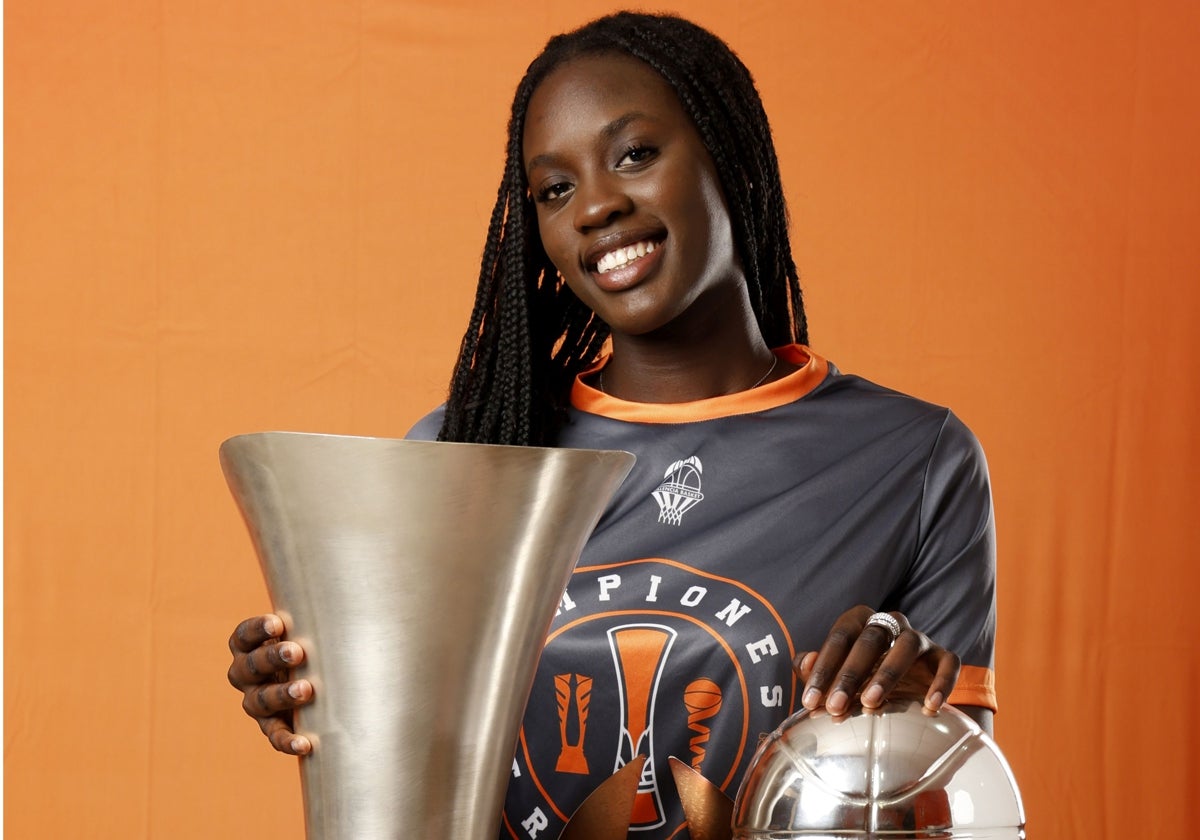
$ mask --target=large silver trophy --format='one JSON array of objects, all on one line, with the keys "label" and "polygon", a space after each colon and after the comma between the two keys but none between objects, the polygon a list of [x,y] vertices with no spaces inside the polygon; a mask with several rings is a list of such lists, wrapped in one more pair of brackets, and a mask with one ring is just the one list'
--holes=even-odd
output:
[{"label": "large silver trophy", "polygon": [[385,840],[432,837],[477,840],[495,838],[520,722],[547,629],[583,544],[635,459],[628,453],[407,441],[289,433],[261,433],[231,438],[220,447],[221,463],[259,555],[274,609],[283,618],[288,636],[305,647],[308,660],[295,673],[312,681],[315,701],[296,714],[296,727],[313,741],[313,753],[300,761],[308,840]]}]

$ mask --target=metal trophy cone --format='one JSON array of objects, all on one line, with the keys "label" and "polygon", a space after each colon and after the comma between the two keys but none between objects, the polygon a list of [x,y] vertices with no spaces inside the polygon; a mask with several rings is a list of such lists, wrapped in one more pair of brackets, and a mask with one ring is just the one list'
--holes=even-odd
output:
[{"label": "metal trophy cone", "polygon": [[550,622],[586,539],[635,459],[630,453],[425,442],[275,432],[237,436],[220,446],[221,465],[255,544],[275,611],[283,618],[288,636],[305,647],[307,662],[295,672],[314,684],[314,702],[296,714],[296,729],[311,738],[314,752],[300,761],[308,840],[376,840],[427,837],[479,840],[495,838],[521,719]]}]

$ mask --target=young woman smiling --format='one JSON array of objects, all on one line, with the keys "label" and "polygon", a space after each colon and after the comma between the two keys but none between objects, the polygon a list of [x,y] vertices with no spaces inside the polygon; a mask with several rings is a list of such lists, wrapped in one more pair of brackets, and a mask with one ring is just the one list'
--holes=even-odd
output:
[{"label": "young woman smiling", "polygon": [[[525,74],[512,105],[505,172],[488,232],[476,300],[445,405],[421,421],[410,435],[445,440],[630,450],[638,463],[589,541],[547,642],[525,719],[503,822],[508,837],[554,836],[585,796],[633,754],[649,755],[648,789],[631,828],[645,839],[679,836],[684,820],[664,762],[676,754],[732,795],[753,752],[754,741],[800,706],[843,712],[856,695],[868,708],[880,705],[898,687],[918,691],[932,711],[950,699],[989,728],[993,708],[994,540],[986,466],[975,438],[950,412],[842,373],[810,349],[771,131],[749,72],[722,41],[676,17],[620,13],[551,40]],[[278,616],[243,621],[232,636],[230,678],[275,748],[305,755],[312,746],[290,729],[291,710],[313,699],[307,680],[276,682],[273,675],[303,661],[301,646],[282,639]]]}]

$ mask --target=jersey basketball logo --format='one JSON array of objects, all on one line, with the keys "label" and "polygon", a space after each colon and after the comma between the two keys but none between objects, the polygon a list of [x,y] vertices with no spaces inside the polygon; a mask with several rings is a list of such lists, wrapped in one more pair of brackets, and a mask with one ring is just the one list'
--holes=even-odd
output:
[{"label": "jersey basketball logo", "polygon": [[704,499],[701,487],[702,464],[698,457],[692,456],[684,460],[673,462],[665,473],[663,482],[653,491],[652,495],[659,507],[659,522],[679,526],[681,522],[683,514]]}]

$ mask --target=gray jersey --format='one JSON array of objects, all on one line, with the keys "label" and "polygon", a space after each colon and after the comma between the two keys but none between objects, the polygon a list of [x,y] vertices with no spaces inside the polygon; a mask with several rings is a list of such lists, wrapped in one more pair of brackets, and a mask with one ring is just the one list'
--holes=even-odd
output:
[{"label": "gray jersey", "polygon": [[[684,819],[666,762],[669,755],[683,759],[732,796],[760,739],[800,705],[792,661],[798,652],[818,649],[837,616],[857,604],[903,612],[914,626],[961,657],[965,666],[951,702],[995,708],[992,675],[994,631],[994,531],[986,464],[974,435],[949,411],[841,373],[806,348],[794,346],[775,351],[801,370],[751,391],[692,403],[651,405],[623,402],[577,382],[560,446],[633,451],[638,461],[588,541],[551,628],[522,728],[504,815],[504,836],[552,840],[588,793],[636,754],[648,756],[629,835],[647,840],[677,836]],[[440,423],[440,410],[419,423],[411,435],[432,439]]]}]

